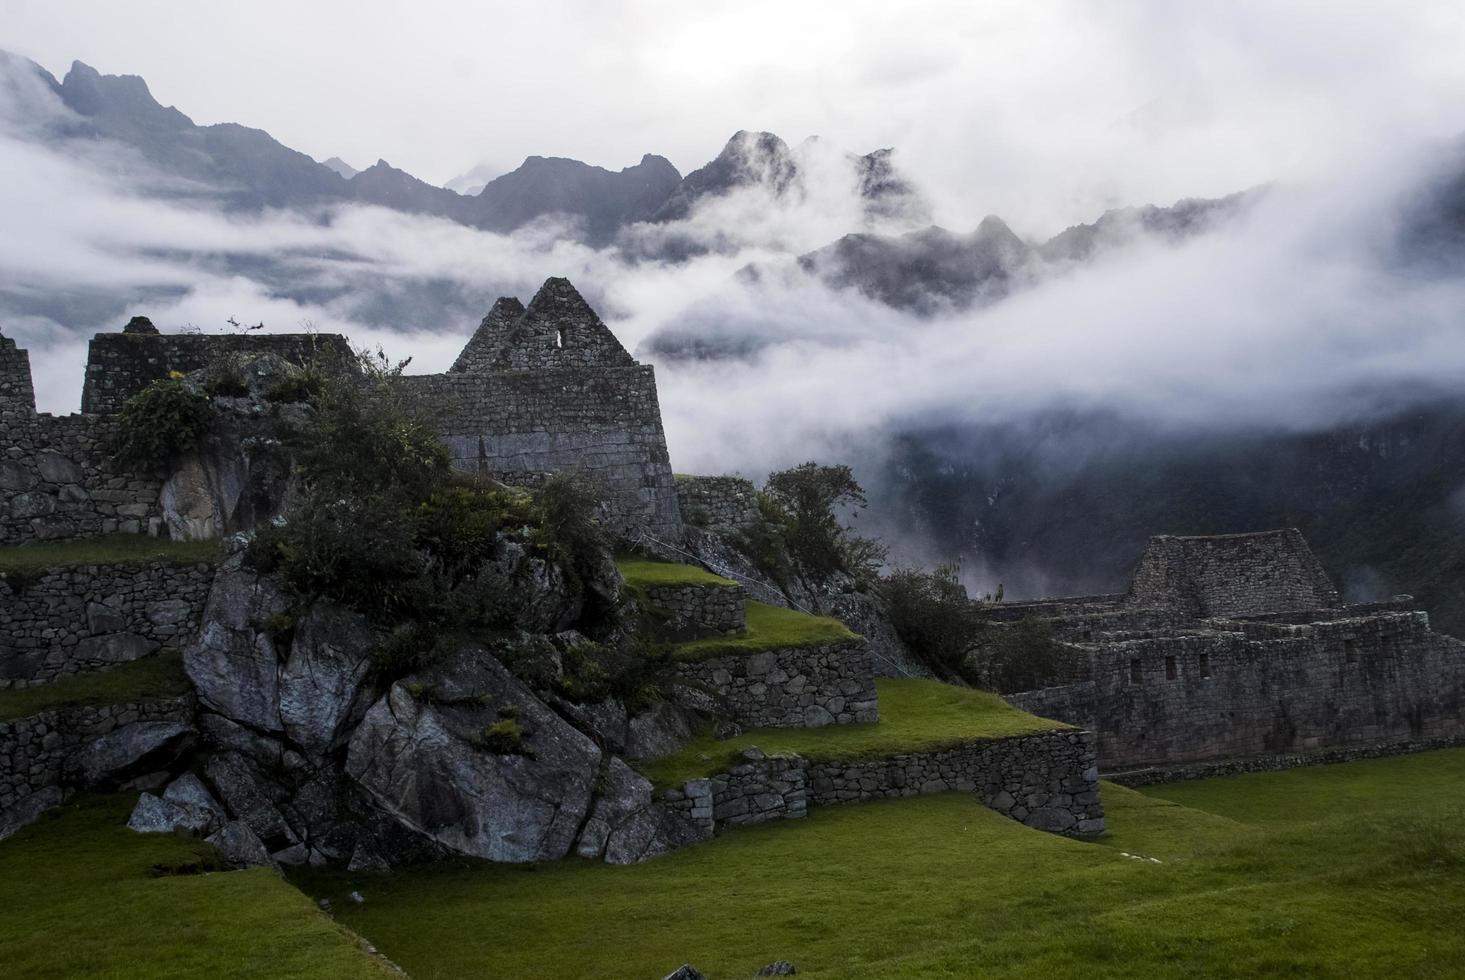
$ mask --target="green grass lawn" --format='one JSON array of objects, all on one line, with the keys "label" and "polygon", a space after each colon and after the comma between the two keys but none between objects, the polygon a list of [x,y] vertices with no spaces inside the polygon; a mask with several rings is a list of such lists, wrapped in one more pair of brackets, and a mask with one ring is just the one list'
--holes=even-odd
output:
[{"label": "green grass lawn", "polygon": [[792,609],[748,601],[746,605],[746,632],[740,636],[718,636],[677,645],[672,650],[673,658],[692,661],[722,656],[751,654],[770,650],[812,646],[857,639],[857,635],[842,623],[830,617],[809,615]]},{"label": "green grass lawn", "polygon": [[[1454,977],[1465,975],[1465,820],[1465,753],[1435,753],[1406,760],[1416,772],[1405,781],[1349,766],[1332,767],[1347,797],[1383,803],[1384,809],[1319,807],[1306,822],[1260,827],[1109,784],[1103,787],[1112,836],[1099,843],[1084,843],[1026,829],[958,793],[815,810],[804,820],[731,830],[717,840],[640,865],[616,869],[573,859],[533,868],[463,864],[383,875],[307,874],[300,883],[312,896],[331,896],[343,920],[420,980],[463,977],[656,978],[691,960],[715,980],[747,977],[773,959],[787,958],[810,978],[1295,977]],[[1316,769],[1266,775],[1240,795],[1257,800],[1282,799],[1290,782],[1311,783]],[[1399,783],[1398,794],[1385,802],[1369,796],[1368,787]],[[367,900],[359,906],[343,899],[357,887]]]},{"label": "green grass lawn", "polygon": [[38,980],[81,977],[132,978],[360,978],[396,976],[360,946],[359,938],[321,913],[307,897],[268,870],[156,876],[152,868],[196,865],[211,858],[213,849],[201,842],[168,835],[133,833],[124,826],[136,796],[95,797],[59,808],[0,846],[0,976]]},{"label": "green grass lawn", "polygon": [[881,722],[875,724],[828,726],[821,728],[774,728],[749,730],[734,739],[716,740],[708,732],[695,738],[676,754],[641,766],[643,772],[659,786],[672,786],[725,769],[732,757],[752,744],[771,754],[795,752],[814,760],[866,760],[905,752],[941,750],[977,739],[1003,737],[1069,727],[1019,711],[994,694],[931,680],[877,678]]},{"label": "green grass lawn", "polygon": [[175,652],[164,652],[105,670],[63,677],[51,683],[29,688],[0,690],[0,721],[22,717],[57,707],[86,704],[112,704],[127,701],[147,701],[173,698],[187,691],[190,683],[183,669],[181,655]]},{"label": "green grass lawn", "polygon": [[143,535],[115,534],[105,536],[0,548],[0,572],[31,572],[53,567],[131,562],[139,563],[161,560],[180,562],[211,562],[219,559],[221,548],[218,540],[180,542]]},{"label": "green grass lawn", "polygon": [[733,581],[714,574],[698,566],[657,561],[634,556],[617,556],[616,565],[627,584],[635,588],[710,585],[735,585]]}]

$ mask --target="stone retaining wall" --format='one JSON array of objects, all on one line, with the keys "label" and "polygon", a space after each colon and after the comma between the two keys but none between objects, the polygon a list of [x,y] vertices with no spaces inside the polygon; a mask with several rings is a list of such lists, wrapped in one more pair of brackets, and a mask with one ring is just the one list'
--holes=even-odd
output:
[{"label": "stone retaining wall", "polygon": [[184,723],[191,717],[192,705],[188,697],[169,700],[105,705],[88,705],[54,709],[11,721],[0,721],[0,814],[34,793],[62,783],[68,760],[77,749],[121,726],[137,722],[168,721]]},{"label": "stone retaining wall", "polygon": [[739,632],[746,628],[745,593],[741,586],[734,584],[721,585],[706,584],[687,586],[665,586],[649,587],[644,590],[649,603],[668,616],[666,626],[673,630],[694,629],[700,631],[722,634]]},{"label": "stone retaining wall", "polygon": [[878,721],[878,704],[871,661],[864,639],[859,638],[820,645],[785,649],[753,654],[724,656],[677,666],[679,679],[703,688],[720,700],[726,717],[744,727],[818,727],[831,724],[872,723]]},{"label": "stone retaining wall", "polygon": [[33,576],[23,573],[0,577],[0,688],[29,686],[45,683],[64,675],[90,671],[134,660],[165,647],[180,647],[196,633],[214,576],[214,567],[206,563],[178,563],[158,561],[144,564],[124,563],[53,568]]},{"label": "stone retaining wall", "polygon": [[706,832],[724,826],[801,818],[810,805],[834,805],[947,792],[971,792],[986,806],[1032,828],[1072,836],[1093,836],[1105,830],[1096,759],[1096,741],[1093,733],[1061,730],[1011,738],[979,741],[944,750],[901,754],[867,762],[811,762],[797,755],[767,757],[755,748],[745,751],[742,762],[721,773],[661,793],[667,808]]}]

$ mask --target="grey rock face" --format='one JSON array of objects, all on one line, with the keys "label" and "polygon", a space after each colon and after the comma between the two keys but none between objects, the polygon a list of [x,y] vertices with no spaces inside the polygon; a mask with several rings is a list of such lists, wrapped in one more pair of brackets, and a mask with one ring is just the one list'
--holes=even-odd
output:
[{"label": "grey rock face", "polygon": [[268,790],[269,785],[253,764],[238,754],[227,752],[213,756],[206,765],[206,773],[236,821],[243,821],[264,844],[278,848],[297,843],[297,837],[277,807]]},{"label": "grey rock face", "polygon": [[323,754],[335,746],[356,705],[357,692],[368,671],[372,636],[364,616],[335,606],[319,603],[297,625],[290,654],[279,676],[279,713],[285,733],[310,754]]},{"label": "grey rock face", "polygon": [[162,798],[166,801],[185,808],[207,814],[213,825],[210,830],[226,821],[227,815],[222,805],[216,800],[198,777],[192,773],[185,773],[166,787]]},{"label": "grey rock face", "polygon": [[285,597],[272,582],[244,569],[237,557],[222,567],[217,575],[203,617],[203,627],[197,640],[184,651],[184,666],[204,704],[228,718],[263,732],[283,731],[279,705],[279,660],[273,639],[257,625],[287,608]]},{"label": "grey rock face", "polygon": [[227,869],[242,869],[256,867],[270,867],[278,869],[266,848],[246,822],[236,819],[226,824],[218,831],[206,838],[206,842],[214,846],[221,862]]},{"label": "grey rock face", "polygon": [[786,960],[779,960],[765,966],[758,971],[757,976],[784,976],[797,974],[797,968],[790,962]]},{"label": "grey rock face", "polygon": [[129,819],[127,826],[134,831],[144,833],[170,833],[180,831],[195,834],[206,834],[218,824],[209,811],[172,802],[149,793],[142,793]]},{"label": "grey rock face", "polygon": [[[438,667],[397,683],[369,710],[350,741],[347,771],[381,807],[405,824],[457,852],[497,861],[518,862],[556,859],[569,852],[588,809],[601,754],[589,739],[558,717],[482,649],[471,645]],[[525,733],[523,754],[496,754],[483,746],[483,731],[500,719],[500,710],[515,710]]]},{"label": "grey rock face", "polygon": [[665,853],[709,837],[711,833],[669,813],[666,808],[652,799],[652,784],[618,759],[612,757],[603,776],[601,792],[577,844],[576,853],[585,858],[602,858],[610,864],[630,864]]},{"label": "grey rock face", "polygon": [[663,980],[707,980],[706,976],[694,966],[690,964],[685,964],[666,976]]},{"label": "grey rock face", "polygon": [[137,774],[164,768],[176,760],[188,741],[192,730],[178,722],[138,722],[122,726],[81,748],[71,760],[71,768],[76,772],[78,781],[85,786],[116,785]]},{"label": "grey rock face", "polygon": [[692,721],[687,712],[671,702],[658,702],[630,720],[626,745],[626,756],[634,760],[651,760],[664,757],[677,751],[693,734]]},{"label": "grey rock face", "polygon": [[154,652],[159,648],[159,644],[139,635],[130,633],[115,633],[102,636],[84,638],[77,645],[77,656],[81,659],[103,663],[124,663],[139,659]]},{"label": "grey rock face", "polygon": [[36,821],[46,811],[61,804],[64,798],[63,792],[59,786],[49,786],[27,796],[9,808],[0,812],[0,841],[4,841],[25,827]]}]

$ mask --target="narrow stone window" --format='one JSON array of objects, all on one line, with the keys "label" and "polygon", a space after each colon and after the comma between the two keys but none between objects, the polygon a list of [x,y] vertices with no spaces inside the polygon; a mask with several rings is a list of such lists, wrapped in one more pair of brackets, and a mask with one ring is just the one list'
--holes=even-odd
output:
[{"label": "narrow stone window", "polygon": [[1142,683],[1143,677],[1140,659],[1131,659],[1130,664],[1130,678],[1133,683]]},{"label": "narrow stone window", "polygon": [[1210,671],[1209,656],[1205,653],[1199,654],[1199,669],[1201,678],[1209,678],[1211,675]]},{"label": "narrow stone window", "polygon": [[1358,660],[1358,644],[1356,640],[1352,639],[1344,639],[1345,664],[1356,664]]},{"label": "narrow stone window", "polygon": [[1177,679],[1178,673],[1176,658],[1173,656],[1167,656],[1165,659],[1166,680],[1173,680]]},{"label": "narrow stone window", "polygon": [[562,349],[564,345],[564,339],[563,330],[557,329],[555,337],[555,347],[558,349]]}]

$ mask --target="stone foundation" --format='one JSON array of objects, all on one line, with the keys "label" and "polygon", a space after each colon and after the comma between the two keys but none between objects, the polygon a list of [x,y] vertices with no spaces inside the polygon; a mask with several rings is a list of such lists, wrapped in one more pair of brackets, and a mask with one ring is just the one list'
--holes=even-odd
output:
[{"label": "stone foundation", "polygon": [[212,564],[158,561],[145,564],[125,563],[54,568],[35,575],[13,573],[0,579],[0,688],[30,686],[49,682],[61,676],[105,668],[144,657],[164,647],[180,647],[195,634],[215,574]]},{"label": "stone foundation", "polygon": [[706,690],[720,701],[725,717],[743,727],[818,727],[831,724],[873,723],[878,721],[878,704],[870,656],[864,640],[859,638],[815,646],[783,649],[754,654],[725,656],[677,666],[678,678]]}]

